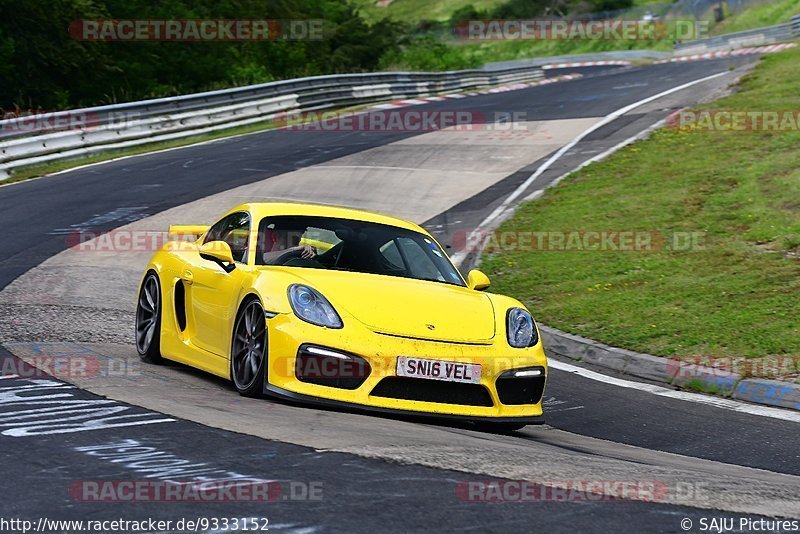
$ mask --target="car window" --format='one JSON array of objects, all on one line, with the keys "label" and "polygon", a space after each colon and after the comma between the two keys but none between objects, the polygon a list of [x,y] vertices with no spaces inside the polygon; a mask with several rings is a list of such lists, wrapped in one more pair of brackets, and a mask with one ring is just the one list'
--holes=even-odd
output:
[{"label": "car window", "polygon": [[434,253],[439,254],[438,248],[425,250],[427,244],[433,244],[429,240],[425,239],[426,243],[407,237],[400,237],[395,240],[397,245],[400,256],[404,257],[408,273],[415,278],[423,279],[444,281],[444,277],[437,267],[432,256]]},{"label": "car window", "polygon": [[399,269],[403,269],[404,264],[395,240],[391,240],[385,244],[380,248],[380,251],[386,261],[390,263],[392,267]]},{"label": "car window", "polygon": [[240,263],[247,263],[247,258],[248,246],[250,231],[250,215],[246,212],[236,212],[225,217],[210,228],[204,240],[204,244],[211,241],[224,241],[230,246],[234,260]]},{"label": "car window", "polygon": [[327,217],[286,215],[266,217],[259,222],[258,241],[255,260],[257,265],[276,265],[317,269],[330,269],[417,279],[464,286],[463,279],[439,246],[432,238],[422,233],[396,226],[365,221]]},{"label": "car window", "polygon": [[300,239],[300,244],[307,244],[318,249],[323,253],[342,241],[337,237],[333,231],[325,229],[312,227],[308,227]]}]

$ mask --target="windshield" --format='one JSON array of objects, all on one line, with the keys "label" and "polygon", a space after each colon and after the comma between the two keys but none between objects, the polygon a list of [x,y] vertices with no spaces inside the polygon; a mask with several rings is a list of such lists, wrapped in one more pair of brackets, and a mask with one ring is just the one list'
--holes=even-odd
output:
[{"label": "windshield", "polygon": [[437,243],[426,235],[394,226],[337,218],[302,216],[277,216],[264,218],[259,225],[256,263],[260,265],[278,265],[320,269],[341,270],[425,280],[464,286],[464,281]]}]

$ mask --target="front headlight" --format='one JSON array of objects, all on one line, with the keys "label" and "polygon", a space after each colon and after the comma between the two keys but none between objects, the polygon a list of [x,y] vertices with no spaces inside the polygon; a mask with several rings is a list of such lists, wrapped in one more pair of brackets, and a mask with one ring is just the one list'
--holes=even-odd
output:
[{"label": "front headlight", "polygon": [[330,328],[338,329],[343,327],[342,321],[338,314],[328,300],[317,291],[307,286],[299,284],[294,284],[288,287],[288,293],[291,306],[294,312],[300,319],[313,324]]},{"label": "front headlight", "polygon": [[510,308],[507,313],[507,335],[508,343],[513,347],[518,348],[522,348],[534,346],[538,341],[538,334],[533,320],[529,312],[521,308]]}]

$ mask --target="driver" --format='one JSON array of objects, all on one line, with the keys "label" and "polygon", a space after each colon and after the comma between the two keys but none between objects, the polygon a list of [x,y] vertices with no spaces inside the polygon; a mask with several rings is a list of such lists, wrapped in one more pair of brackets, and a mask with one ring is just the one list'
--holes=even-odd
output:
[{"label": "driver", "polygon": [[310,259],[315,258],[316,254],[313,248],[306,244],[300,244],[302,232],[291,231],[286,229],[279,229],[266,230],[265,241],[265,251],[262,256],[264,264],[270,264],[274,265],[276,261],[287,254],[294,253],[299,257],[305,259]]}]

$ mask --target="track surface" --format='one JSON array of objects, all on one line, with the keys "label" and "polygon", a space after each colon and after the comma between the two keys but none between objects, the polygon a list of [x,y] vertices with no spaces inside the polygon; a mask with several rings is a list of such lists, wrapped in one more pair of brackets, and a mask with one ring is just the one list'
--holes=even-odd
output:
[{"label": "track surface", "polygon": [[[122,160],[2,188],[0,196],[0,222],[5,230],[6,255],[0,262],[0,287],[66,247],[63,234],[52,235],[58,230],[83,224],[94,230],[114,228],[131,220],[244,184],[255,182],[289,171],[397,141],[416,134],[400,132],[294,132],[291,136],[279,131],[270,131],[192,147]],[[456,110],[465,108],[491,116],[494,112],[521,111],[538,120],[561,119],[603,116],[628,104],[682,83],[711,74],[708,61],[699,63],[624,70],[615,76],[608,74],[528,89],[428,104],[427,109]],[[146,210],[105,221],[92,220],[99,214],[110,213],[120,208],[146,206]],[[717,73],[733,61],[717,62]]]},{"label": "track surface", "polygon": [[[1,508],[5,516],[84,518],[90,515],[116,517],[143,510],[100,503],[75,503],[64,490],[77,479],[134,478],[133,472],[75,451],[78,446],[134,439],[186,458],[257,477],[323,483],[325,496],[321,502],[279,502],[257,507],[241,503],[213,505],[205,516],[263,515],[291,529],[362,530],[391,526],[391,530],[421,530],[435,525],[516,531],[529,530],[531,522],[555,530],[606,530],[617,527],[640,531],[678,530],[679,518],[710,515],[674,505],[650,503],[561,503],[515,504],[464,503],[455,497],[455,484],[471,477],[464,473],[418,466],[406,466],[268,441],[181,421],[171,423],[42,437],[0,437],[4,450],[23,460],[12,465],[2,483],[3,495],[18,494],[13,505],[6,501]],[[64,229],[111,229],[130,221],[228,189],[414,136],[408,133],[264,133],[130,159],[0,188],[0,218],[7,232],[4,239],[7,255],[0,263],[0,287],[65,248]],[[554,370],[545,396],[549,397],[548,421],[554,428],[614,442],[788,474],[800,475],[800,456],[795,448],[797,425],[618,388]],[[489,114],[500,111],[521,111],[538,120],[598,117],[653,94],[747,61],[740,59],[632,69],[605,69],[578,80],[518,91],[429,104],[430,109],[468,109]],[[664,117],[669,110],[692,99],[684,95],[682,100],[669,98],[626,116],[584,140],[536,184],[539,188],[575,165]],[[460,202],[425,224],[446,242],[460,228],[472,228],[541,163],[541,159],[473,197]],[[196,505],[147,505],[147,515],[171,518],[198,514]],[[547,434],[528,430],[514,437],[483,435],[483,439],[547,442]],[[0,388],[27,384],[22,378],[0,381]],[[370,432],[372,418],[365,418],[364,431]],[[74,390],[76,395],[90,398],[91,394]],[[459,430],[454,428],[452,440],[459,440]],[[562,451],[570,449],[561,441],[557,445]]]},{"label": "track surface", "polygon": [[[3,494],[14,498],[3,502],[3,517],[67,519],[159,519],[176,521],[181,518],[264,517],[270,521],[270,530],[288,530],[298,532],[425,531],[436,525],[437,530],[528,531],[532,520],[555,532],[590,530],[602,516],[603,529],[628,529],[641,532],[653,530],[653,525],[675,526],[680,518],[689,517],[696,522],[707,513],[687,507],[635,502],[517,503],[470,503],[457,498],[457,484],[488,477],[410,465],[398,465],[351,455],[326,452],[214,429],[183,420],[174,423],[50,436],[1,437],[6,456],[25,459],[5,467],[1,486]],[[263,503],[231,502],[204,504],[174,502],[135,504],[76,501],[68,489],[85,481],[107,480],[130,481],[149,476],[127,462],[114,464],[135,446],[152,448],[208,469],[227,471],[226,475],[278,481],[283,491],[275,501]],[[322,488],[321,500],[290,499],[292,483]],[[1,381],[6,388],[34,384],[31,380],[15,379]],[[90,456],[80,448],[98,448],[107,457]],[[75,389],[74,399],[99,399],[88,393]],[[49,394],[58,390],[37,390]]]}]

